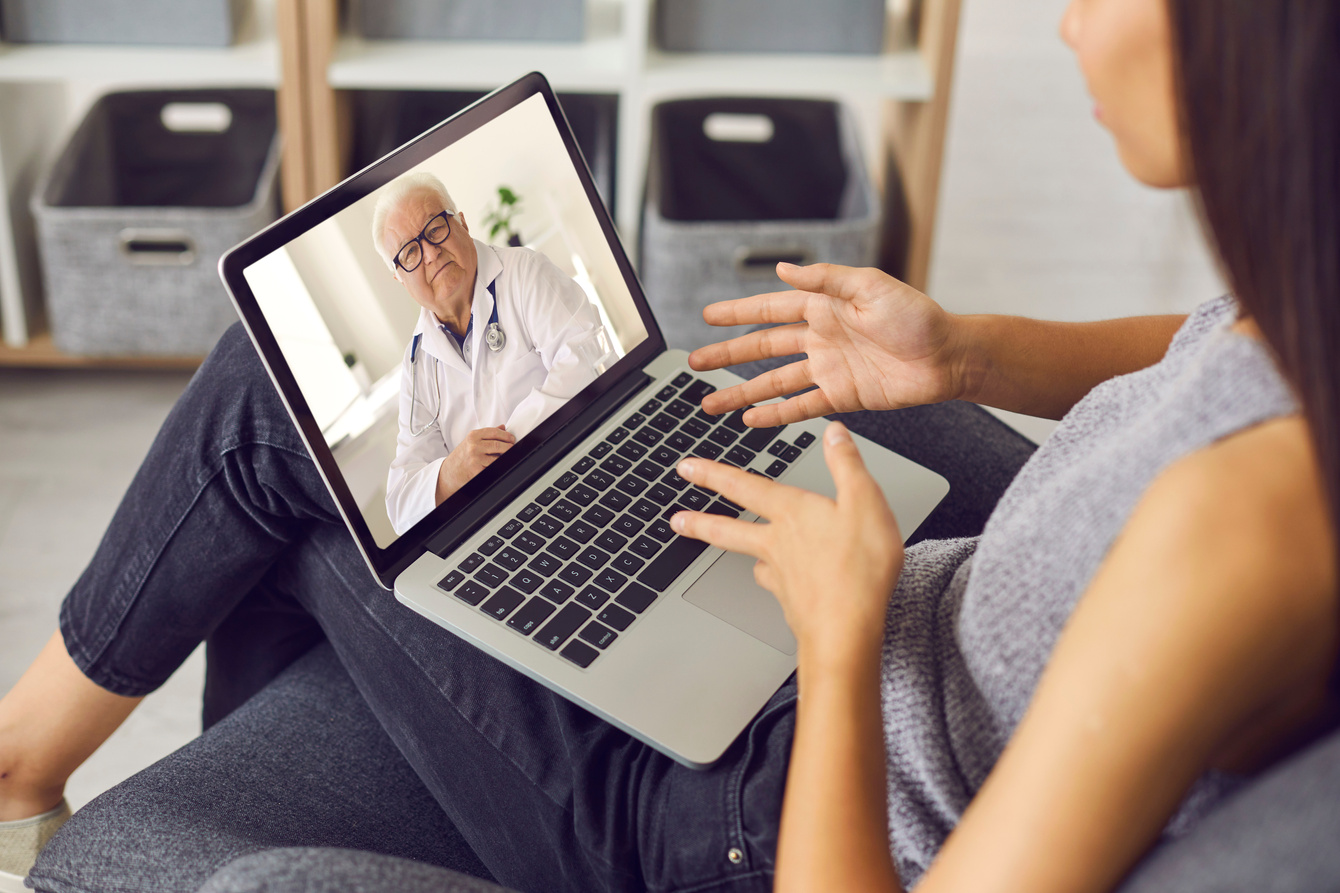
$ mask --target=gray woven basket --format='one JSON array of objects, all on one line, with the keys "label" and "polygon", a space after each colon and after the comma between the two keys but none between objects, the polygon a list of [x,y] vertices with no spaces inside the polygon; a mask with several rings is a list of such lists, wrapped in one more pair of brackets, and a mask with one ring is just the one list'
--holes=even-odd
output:
[{"label": "gray woven basket", "polygon": [[3,19],[4,40],[15,42],[33,42],[223,46],[233,43],[245,4],[244,0],[0,0],[0,15]]},{"label": "gray woven basket", "polygon": [[883,50],[886,10],[885,0],[714,0],[656,0],[654,27],[657,44],[666,50],[692,52],[812,52],[858,54],[878,54]]},{"label": "gray woven basket", "polygon": [[851,111],[839,104],[837,118],[847,174],[835,219],[694,221],[668,219],[661,213],[663,181],[658,139],[654,136],[641,232],[641,279],[669,347],[691,349],[731,337],[743,331],[711,327],[701,319],[706,304],[787,288],[774,274],[777,261],[800,263],[826,262],[857,266],[869,266],[876,262],[881,222],[881,204],[864,162]]},{"label": "gray woven basket", "polygon": [[354,9],[350,19],[361,34],[373,39],[440,40],[451,39],[561,41],[582,41],[585,35],[585,0],[354,0]]},{"label": "gray woven basket", "polygon": [[[108,94],[95,104],[53,166],[43,174],[32,197],[52,337],[59,350],[81,355],[203,356],[237,316],[215,269],[222,254],[275,219],[279,147],[273,120],[273,93],[235,90]],[[143,104],[146,110],[158,110],[167,102],[228,103],[241,94],[270,93],[270,121],[264,122],[264,105],[246,121],[248,133],[235,133],[231,140],[215,134],[195,134],[185,142],[194,165],[175,170],[170,162],[152,157],[153,147],[146,144],[135,154],[136,140],[153,133],[141,115],[123,133],[107,104]],[[127,195],[125,160],[118,153],[138,163],[139,194],[162,183],[184,199],[182,206],[118,206],[117,196]],[[232,130],[242,129],[242,109],[234,110]],[[249,145],[246,152],[236,149],[239,142]]]}]

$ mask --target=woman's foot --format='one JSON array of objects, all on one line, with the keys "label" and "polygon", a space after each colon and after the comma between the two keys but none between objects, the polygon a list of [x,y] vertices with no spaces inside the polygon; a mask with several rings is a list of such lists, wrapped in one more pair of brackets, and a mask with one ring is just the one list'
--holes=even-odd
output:
[{"label": "woman's foot", "polygon": [[14,821],[0,822],[0,893],[27,893],[23,882],[41,851],[71,815],[68,804],[63,798],[56,808],[28,818]]}]

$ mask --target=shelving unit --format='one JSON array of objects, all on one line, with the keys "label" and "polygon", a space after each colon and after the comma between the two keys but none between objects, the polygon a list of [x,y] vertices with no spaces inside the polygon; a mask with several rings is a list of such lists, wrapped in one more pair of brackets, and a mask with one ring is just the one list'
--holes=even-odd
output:
[{"label": "shelving unit", "polygon": [[199,358],[109,358],[71,357],[56,350],[45,330],[28,201],[41,168],[50,161],[96,96],[110,90],[217,86],[279,88],[281,52],[276,28],[276,3],[287,0],[253,0],[234,45],[227,48],[34,44],[0,44],[0,179],[9,200],[0,217],[0,326],[3,330],[0,366],[115,367],[183,367],[199,362]]},{"label": "shelving unit", "polygon": [[[934,226],[960,0],[921,0],[921,27],[916,42],[891,38],[889,50],[878,56],[803,54],[696,54],[663,52],[654,46],[651,26],[652,0],[587,0],[587,37],[578,42],[378,41],[339,32],[339,0],[254,0],[237,45],[225,49],[196,48],[0,45],[0,179],[9,198],[8,213],[0,213],[0,312],[6,346],[0,346],[0,365],[103,365],[102,361],[61,356],[31,321],[41,316],[27,201],[40,163],[49,158],[95,96],[112,88],[180,86],[272,86],[279,90],[279,124],[284,146],[283,203],[290,211],[347,176],[352,121],[345,91],[384,89],[425,90],[490,90],[535,69],[544,73],[558,92],[611,94],[619,98],[617,222],[628,246],[636,246],[649,141],[651,107],[663,99],[710,94],[839,98],[853,105],[862,121],[867,157],[877,184],[891,182],[887,172],[899,170],[910,221],[906,255],[885,259],[898,264],[911,284],[924,287]],[[900,33],[902,24],[891,14],[891,33]],[[118,359],[109,365],[137,364],[134,359]]]}]

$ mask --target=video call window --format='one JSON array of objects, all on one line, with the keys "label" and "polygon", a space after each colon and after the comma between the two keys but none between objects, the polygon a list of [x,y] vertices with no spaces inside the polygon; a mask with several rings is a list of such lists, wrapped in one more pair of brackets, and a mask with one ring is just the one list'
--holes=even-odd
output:
[{"label": "video call window", "polygon": [[244,274],[377,545],[385,548],[468,480],[482,473],[511,437],[520,439],[648,336],[644,325],[543,97],[534,95],[246,269]]}]

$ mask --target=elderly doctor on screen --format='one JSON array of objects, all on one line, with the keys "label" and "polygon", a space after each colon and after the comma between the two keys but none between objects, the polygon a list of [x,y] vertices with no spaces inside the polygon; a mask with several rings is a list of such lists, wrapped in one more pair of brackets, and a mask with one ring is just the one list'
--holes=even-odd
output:
[{"label": "elderly doctor on screen", "polygon": [[387,513],[396,532],[404,533],[597,377],[591,347],[607,343],[598,313],[579,286],[543,255],[527,248],[497,247],[474,240],[443,183],[430,173],[406,174],[388,185],[375,206],[372,229],[375,247],[421,309],[412,340],[404,353],[396,456],[387,477]]}]

